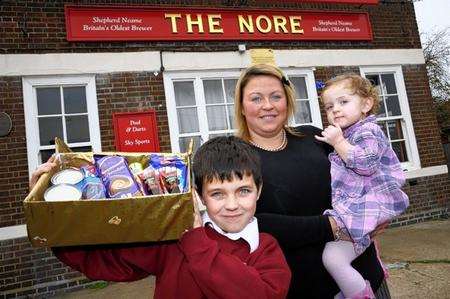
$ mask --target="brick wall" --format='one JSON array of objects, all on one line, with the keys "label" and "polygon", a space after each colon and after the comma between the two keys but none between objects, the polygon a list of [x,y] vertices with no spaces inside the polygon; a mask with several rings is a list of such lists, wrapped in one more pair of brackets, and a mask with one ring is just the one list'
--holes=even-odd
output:
[{"label": "brick wall", "polygon": [[112,118],[112,113],[142,111],[152,109],[156,111],[158,134],[161,151],[170,151],[170,141],[163,81],[161,73],[156,76],[153,72],[140,72],[138,73],[113,73],[96,75],[96,81],[99,117],[103,151],[114,151],[114,136]]},{"label": "brick wall", "polygon": [[406,213],[396,218],[391,224],[391,226],[408,225],[430,219],[433,219],[441,217],[448,217],[450,198],[450,178],[448,174],[439,175],[430,177],[422,177],[408,180],[403,189],[408,195],[410,200],[410,205],[407,210]]},{"label": "brick wall", "polygon": [[418,149],[422,167],[441,165],[446,165],[446,160],[445,155],[441,141],[439,126],[437,120],[435,108],[433,104],[426,71],[425,65],[416,65],[414,66],[403,66],[402,70],[403,72],[412,120],[414,125],[414,131],[416,136]]},{"label": "brick wall", "polygon": [[46,298],[59,292],[74,291],[83,288],[93,283],[78,272],[70,269],[57,260],[49,250],[45,248],[32,248],[27,238],[20,238],[18,239],[0,241],[0,299],[18,297],[27,298],[31,297],[40,298]]},{"label": "brick wall", "polygon": [[12,122],[12,130],[8,135],[0,138],[0,227],[20,224],[23,223],[23,218],[22,201],[26,196],[28,189],[28,174],[27,153],[25,135],[25,128],[22,86],[21,77],[0,77],[0,111],[6,112],[11,118]]}]

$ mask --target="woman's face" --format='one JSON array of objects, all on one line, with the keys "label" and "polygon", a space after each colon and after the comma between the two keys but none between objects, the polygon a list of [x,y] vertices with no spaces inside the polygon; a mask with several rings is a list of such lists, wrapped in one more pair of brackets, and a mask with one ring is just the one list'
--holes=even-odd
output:
[{"label": "woman's face", "polygon": [[266,75],[259,75],[250,79],[243,90],[242,114],[244,115],[251,136],[257,135],[263,137],[272,137],[278,134],[284,126],[287,120],[287,101],[285,92],[281,81],[275,77]]}]

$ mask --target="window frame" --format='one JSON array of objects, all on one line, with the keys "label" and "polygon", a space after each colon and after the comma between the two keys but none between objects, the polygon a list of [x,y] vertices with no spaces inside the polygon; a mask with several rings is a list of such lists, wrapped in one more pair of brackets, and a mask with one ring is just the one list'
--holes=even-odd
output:
[{"label": "window frame", "polygon": [[[405,126],[403,130],[405,141],[406,151],[410,158],[409,162],[401,162],[402,168],[406,171],[413,171],[421,168],[420,161],[414,129],[409,106],[403,74],[401,66],[397,65],[398,66],[365,66],[359,68],[361,76],[366,77],[366,75],[377,74],[394,74],[394,78],[397,89],[401,114],[401,117],[392,117],[393,120],[398,119],[402,119]],[[383,117],[383,120],[387,120],[391,119],[390,117]]]},{"label": "window frame", "polygon": [[[238,79],[242,70],[227,70],[215,69],[213,70],[187,71],[167,71],[163,73],[163,78],[165,89],[166,104],[167,110],[171,148],[174,153],[180,151],[179,142],[180,137],[198,136],[198,132],[195,133],[181,134],[179,132],[174,86],[173,82],[180,81],[194,81],[194,92],[198,116],[200,136],[202,143],[207,140],[210,134],[206,117],[201,117],[206,115],[206,106],[202,80],[221,79],[219,80],[230,79]],[[312,125],[322,128],[322,122],[317,93],[315,86],[314,68],[282,68],[287,76],[305,77],[305,82],[308,89],[308,99],[310,102]],[[289,125],[303,125],[301,124],[296,124],[294,119],[289,119]],[[230,133],[227,129],[221,133]]]},{"label": "window frame", "polygon": [[40,163],[40,150],[52,149],[52,146],[40,146],[38,114],[37,103],[36,88],[40,87],[85,86],[86,94],[86,101],[88,120],[89,124],[90,142],[74,143],[78,146],[91,146],[93,151],[97,152],[101,152],[101,140],[98,110],[98,104],[96,92],[95,76],[91,75],[72,76],[39,76],[23,77],[22,80],[24,108],[25,127],[27,142],[27,152],[29,173],[30,177],[32,173]]},{"label": "window frame", "polygon": [[319,100],[318,94],[316,88],[314,72],[314,68],[291,68],[287,69],[283,69],[283,71],[288,78],[293,77],[305,77],[305,83],[307,88],[308,96],[308,100],[310,104],[311,118],[312,122],[307,124],[299,124],[295,123],[295,118],[291,119],[289,123],[292,126],[306,125],[310,125],[315,126],[319,128],[323,128],[323,126],[320,109]]}]

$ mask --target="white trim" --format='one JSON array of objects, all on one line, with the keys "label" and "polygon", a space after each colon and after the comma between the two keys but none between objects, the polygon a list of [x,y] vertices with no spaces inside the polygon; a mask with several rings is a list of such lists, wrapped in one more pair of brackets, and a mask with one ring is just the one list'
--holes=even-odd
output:
[{"label": "white trim", "polygon": [[447,174],[448,173],[448,169],[447,165],[440,165],[436,166],[433,166],[414,170],[408,171],[405,172],[406,179],[410,179],[424,177],[429,177],[438,175]]},{"label": "white trim", "polygon": [[419,64],[424,64],[425,62],[422,49],[367,49],[353,49],[315,50],[274,50],[274,54],[276,59],[277,65],[281,67],[305,67],[340,66],[388,65]]},{"label": "white trim", "polygon": [[0,241],[2,241],[12,239],[27,237],[27,232],[26,225],[15,225],[17,226],[12,226],[4,227],[0,228]]},{"label": "white trim", "polygon": [[48,76],[44,77],[24,77],[22,81],[24,108],[25,126],[27,142],[27,151],[29,174],[30,175],[40,163],[39,158],[39,139],[36,96],[35,86],[68,85],[86,85],[86,96],[89,127],[90,141],[93,151],[101,152],[101,141],[96,90],[95,81],[95,77],[91,75],[77,76],[62,76],[52,77]]},{"label": "white trim", "polygon": [[409,107],[409,102],[407,97],[406,88],[403,75],[401,66],[397,65],[398,66],[372,66],[360,67],[360,72],[361,76],[366,76],[366,74],[377,73],[394,73],[394,75],[399,101],[400,109],[402,114],[401,116],[405,123],[406,127],[406,136],[405,136],[407,150],[410,161],[402,163],[402,167],[406,168],[408,170],[420,169],[420,157],[418,151],[411,114]]},{"label": "white trim", "polygon": [[[159,51],[146,51],[142,52],[106,53],[69,53],[47,54],[0,54],[0,76],[16,76],[72,74],[101,73],[137,71],[159,71],[161,64]],[[274,50],[275,60],[280,67],[311,67],[334,66],[392,65],[425,64],[422,49],[344,49],[326,50],[314,49],[312,50]],[[251,59],[249,50],[242,54],[237,51],[211,52],[162,52],[163,65],[167,71],[222,69],[241,69],[250,65]]]},{"label": "white trim", "polygon": [[150,52],[136,52],[114,53],[70,53],[48,54],[12,54],[0,55],[0,76],[18,76],[41,75],[56,75],[60,74],[67,75],[73,74],[100,73],[122,72],[133,71],[152,71],[160,69],[160,59],[158,50]]}]

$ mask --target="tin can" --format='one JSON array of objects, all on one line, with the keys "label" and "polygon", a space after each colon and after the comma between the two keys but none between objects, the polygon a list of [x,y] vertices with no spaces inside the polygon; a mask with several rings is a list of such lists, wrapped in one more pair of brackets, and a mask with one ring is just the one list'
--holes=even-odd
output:
[{"label": "tin can", "polygon": [[51,179],[52,184],[55,185],[64,184],[68,184],[73,185],[81,191],[83,187],[84,181],[83,183],[84,177],[84,176],[83,172],[78,169],[74,168],[69,168],[60,171],[53,175]]},{"label": "tin can", "polygon": [[44,196],[44,200],[47,201],[71,201],[80,200],[82,195],[81,191],[75,186],[73,185],[61,183],[56,185],[52,186],[45,191]]}]

